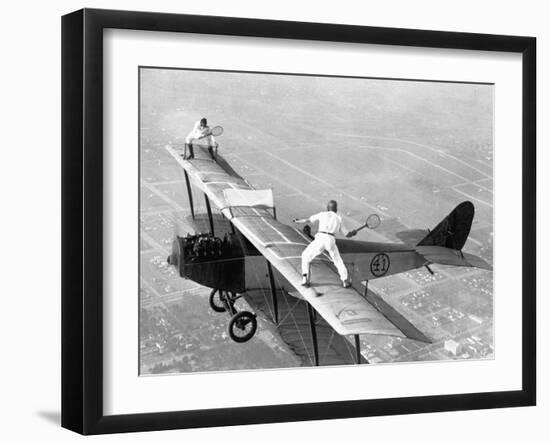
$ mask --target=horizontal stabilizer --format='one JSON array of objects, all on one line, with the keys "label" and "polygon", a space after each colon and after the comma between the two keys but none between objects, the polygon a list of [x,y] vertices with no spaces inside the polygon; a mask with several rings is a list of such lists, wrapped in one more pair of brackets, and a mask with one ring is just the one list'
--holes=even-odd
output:
[{"label": "horizontal stabilizer", "polygon": [[424,257],[427,262],[455,266],[474,267],[492,271],[492,266],[481,258],[472,254],[466,253],[452,249],[447,248],[440,246],[417,246],[416,251]]}]

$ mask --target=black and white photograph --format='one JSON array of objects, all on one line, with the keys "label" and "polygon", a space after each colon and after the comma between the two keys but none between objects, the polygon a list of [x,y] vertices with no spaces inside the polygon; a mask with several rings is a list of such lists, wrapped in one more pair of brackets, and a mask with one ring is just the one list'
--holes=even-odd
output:
[{"label": "black and white photograph", "polygon": [[139,66],[139,147],[139,278],[139,376],[204,372],[369,364],[378,365],[494,359],[495,355],[493,281],[493,240],[494,84],[416,79],[328,76],[305,74],[187,69],[183,67]]}]

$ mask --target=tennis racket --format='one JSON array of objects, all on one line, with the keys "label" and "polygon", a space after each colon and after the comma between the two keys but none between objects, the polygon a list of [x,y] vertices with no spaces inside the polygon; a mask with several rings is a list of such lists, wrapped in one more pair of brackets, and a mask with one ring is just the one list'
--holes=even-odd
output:
[{"label": "tennis racket", "polygon": [[380,217],[376,214],[372,214],[367,217],[365,224],[356,229],[355,228],[355,232],[358,232],[366,227],[370,229],[374,229],[380,225],[381,221]]},{"label": "tennis racket", "polygon": [[224,131],[222,126],[214,126],[211,130],[204,135],[199,138],[200,139],[207,137],[211,135],[215,136],[219,136],[223,134],[223,130]]}]

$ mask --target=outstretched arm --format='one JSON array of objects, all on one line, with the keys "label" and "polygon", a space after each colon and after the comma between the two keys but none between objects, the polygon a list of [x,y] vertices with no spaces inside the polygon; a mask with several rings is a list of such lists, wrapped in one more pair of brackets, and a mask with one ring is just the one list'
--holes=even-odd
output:
[{"label": "outstretched arm", "polygon": [[298,218],[293,219],[293,222],[296,223],[305,223],[310,222],[312,223],[318,220],[318,214],[315,214],[307,218],[302,218],[298,219]]}]

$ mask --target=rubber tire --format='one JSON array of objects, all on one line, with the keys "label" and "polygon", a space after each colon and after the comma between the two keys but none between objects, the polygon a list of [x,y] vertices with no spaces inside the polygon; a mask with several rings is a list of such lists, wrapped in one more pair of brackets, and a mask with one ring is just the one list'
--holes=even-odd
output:
[{"label": "rubber tire", "polygon": [[[233,316],[230,321],[228,327],[230,336],[232,340],[238,343],[242,343],[246,342],[251,339],[254,335],[257,329],[257,322],[256,315],[248,311],[240,311]],[[244,317],[248,317],[250,319],[252,326],[251,330],[244,336],[238,336],[233,332],[233,328],[236,327],[236,322]]]},{"label": "rubber tire", "polygon": [[222,291],[223,290],[217,289],[213,289],[210,294],[209,299],[209,303],[211,308],[216,312],[221,313],[226,312],[226,308],[222,303],[221,305],[216,303],[216,293],[220,292],[220,296]]}]

